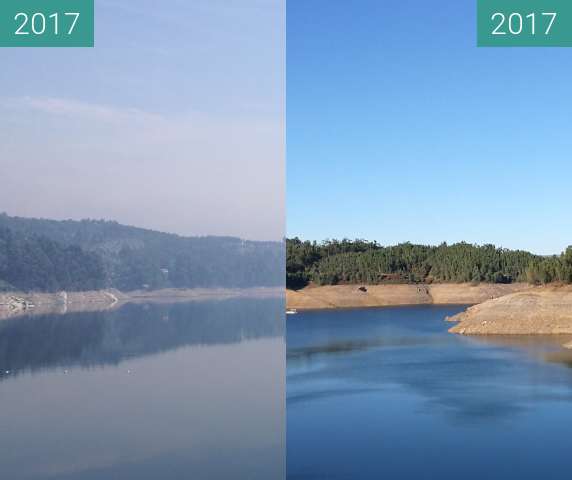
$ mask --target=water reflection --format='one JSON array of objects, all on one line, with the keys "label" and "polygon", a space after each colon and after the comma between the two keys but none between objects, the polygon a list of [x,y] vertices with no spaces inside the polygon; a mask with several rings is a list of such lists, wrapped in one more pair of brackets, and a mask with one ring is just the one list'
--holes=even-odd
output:
[{"label": "water reflection", "polygon": [[389,338],[377,337],[379,338],[345,341],[336,341],[318,345],[308,346],[300,348],[288,348],[287,355],[288,360],[293,361],[304,359],[310,359],[315,356],[327,354],[330,355],[343,354],[362,351],[377,348],[410,347],[422,344],[425,345],[429,343],[444,343],[439,339],[421,339],[418,337],[403,337]]},{"label": "water reflection", "polygon": [[241,478],[267,480],[284,478],[284,405],[285,345],[283,335],[284,299],[234,299],[170,305],[127,305],[116,311],[14,319],[0,324],[0,361],[4,370],[13,370],[0,384],[0,478],[14,480],[85,480],[106,478],[128,480],[185,479],[210,480]]},{"label": "water reflection", "polygon": [[24,372],[53,367],[93,366],[119,363],[122,359],[149,355],[185,346],[233,343],[245,340],[279,336],[283,336],[282,299],[269,298],[256,300],[233,299],[214,302],[195,302],[171,304],[128,304],[117,310],[59,315],[42,315],[16,318],[0,322],[0,379]]},{"label": "water reflection", "polygon": [[491,335],[487,336],[476,336],[470,337],[471,341],[501,347],[521,350],[526,352],[531,356],[539,360],[562,365],[572,368],[572,350],[569,346],[572,341],[572,335]]},{"label": "water reflection", "polygon": [[[563,344],[571,340],[571,336],[496,336],[466,337],[449,334],[443,319],[464,307],[424,307],[416,307],[303,313],[288,321],[288,361],[289,405],[337,396],[348,396],[388,392],[398,387],[414,393],[424,399],[423,410],[445,415],[450,422],[463,423],[495,422],[524,412],[531,400],[552,399],[572,401],[572,377],[565,371],[546,368],[546,360],[571,365],[572,352],[563,348]],[[561,385],[562,391],[555,391]]]},{"label": "water reflection", "polygon": [[[466,337],[449,334],[444,319],[464,307],[413,307],[300,313],[287,320],[288,354],[287,388],[288,420],[288,479],[332,478],[372,479],[385,478],[457,478],[460,472],[468,478],[514,478],[533,479],[564,468],[568,456],[560,450],[568,435],[564,419],[572,413],[572,374],[568,368],[572,354],[561,346],[571,339],[563,337]],[[537,447],[541,437],[558,446],[539,455]],[[455,452],[443,461],[443,452]],[[519,466],[517,475],[513,475],[514,464]]]}]

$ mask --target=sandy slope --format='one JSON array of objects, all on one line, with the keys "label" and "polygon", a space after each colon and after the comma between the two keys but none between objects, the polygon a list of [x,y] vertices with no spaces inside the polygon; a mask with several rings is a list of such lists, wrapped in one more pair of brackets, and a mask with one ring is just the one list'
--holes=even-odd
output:
[{"label": "sandy slope", "polygon": [[512,294],[476,305],[448,320],[460,322],[449,330],[454,333],[473,335],[483,335],[500,334],[507,335],[516,334],[520,335],[533,334],[572,334],[572,286],[548,286],[534,288],[529,290]]},{"label": "sandy slope", "polygon": [[359,290],[360,285],[347,285],[311,287],[296,291],[287,290],[286,298],[287,308],[304,309],[314,309],[374,307],[396,305],[437,304],[474,304],[516,292],[530,290],[530,286],[526,284],[497,285],[487,284],[474,285],[470,284],[434,284],[430,285],[365,285],[365,292]]}]

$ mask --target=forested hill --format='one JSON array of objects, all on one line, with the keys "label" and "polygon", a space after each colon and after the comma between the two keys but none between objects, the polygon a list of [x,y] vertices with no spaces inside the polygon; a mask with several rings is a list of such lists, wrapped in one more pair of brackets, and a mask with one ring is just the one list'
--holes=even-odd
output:
[{"label": "forested hill", "polygon": [[311,282],[319,285],[356,284],[454,282],[476,282],[509,283],[520,281],[533,283],[572,282],[572,246],[559,256],[538,256],[525,251],[517,251],[499,248],[492,245],[479,246],[466,243],[448,245],[444,243],[438,246],[417,245],[408,243],[384,247],[375,242],[359,240],[334,240],[318,243],[293,238],[287,240],[287,288],[301,288]]},{"label": "forested hill", "polygon": [[83,290],[112,287],[123,291],[168,288],[280,286],[284,284],[283,258],[285,245],[281,242],[266,242],[246,241],[231,237],[186,237],[123,225],[115,222],[98,220],[64,221],[15,217],[0,213],[0,290],[40,291]]}]

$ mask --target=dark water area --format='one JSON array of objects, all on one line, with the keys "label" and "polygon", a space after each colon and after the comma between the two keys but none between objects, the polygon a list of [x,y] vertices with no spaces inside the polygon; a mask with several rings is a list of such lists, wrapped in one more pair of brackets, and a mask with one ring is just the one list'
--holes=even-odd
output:
[{"label": "dark water area", "polygon": [[443,318],[463,310],[460,306],[421,306],[376,309],[304,312],[287,317],[287,479],[363,480],[376,479],[513,479],[564,478],[571,467],[568,443],[572,418],[572,360],[557,338],[510,337],[472,338],[449,334]]},{"label": "dark water area", "polygon": [[285,374],[284,299],[233,299],[226,300],[154,305],[129,304],[115,311],[22,317],[0,321],[0,479],[18,480],[156,479],[284,479],[284,378]]}]

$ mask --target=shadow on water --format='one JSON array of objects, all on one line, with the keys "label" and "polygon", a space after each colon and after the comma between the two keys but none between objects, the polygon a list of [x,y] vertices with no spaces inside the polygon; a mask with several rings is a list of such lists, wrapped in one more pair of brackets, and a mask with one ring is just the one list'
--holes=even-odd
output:
[{"label": "shadow on water", "polygon": [[0,379],[24,372],[60,367],[115,365],[127,358],[141,357],[188,346],[229,344],[261,338],[278,337],[283,335],[283,301],[277,297],[254,301],[242,299],[168,304],[128,304],[117,310],[110,311],[22,317],[0,322]]},{"label": "shadow on water", "polygon": [[334,342],[320,345],[288,349],[287,358],[291,360],[300,359],[310,359],[314,356],[328,354],[333,355],[340,354],[344,354],[363,351],[376,348],[410,347],[422,344],[433,343],[444,343],[439,339],[426,339],[420,340],[419,338],[403,336],[405,337],[391,338],[387,339],[381,337],[364,340],[342,341]]}]

